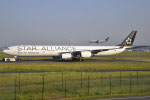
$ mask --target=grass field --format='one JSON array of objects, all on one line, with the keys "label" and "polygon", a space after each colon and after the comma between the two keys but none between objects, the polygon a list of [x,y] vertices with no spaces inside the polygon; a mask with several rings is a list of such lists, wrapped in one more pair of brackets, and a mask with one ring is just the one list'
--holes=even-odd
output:
[{"label": "grass field", "polygon": [[54,62],[56,63],[50,62],[52,63],[0,63],[0,71],[30,71],[95,71],[112,70],[150,70],[150,62],[93,62],[95,63],[91,62],[85,62],[87,63],[81,62],[74,62],[76,63],[67,62],[63,63],[59,62]]},{"label": "grass field", "polygon": [[[6,72],[13,71],[17,72],[24,71],[64,71],[64,73],[60,72],[40,73],[23,73],[19,74],[15,73],[10,74],[4,73],[6,74],[0,74],[0,100],[11,100],[15,98],[15,92],[17,100],[42,100],[42,90],[43,92],[43,96],[44,100],[56,100],[64,98],[69,100],[74,99],[78,99],[101,98],[115,97],[128,96],[150,95],[150,71],[132,71],[135,70],[150,70],[150,62],[49,62],[47,63],[0,63],[0,72]],[[114,59],[150,59],[150,53],[137,52],[133,53],[128,52],[117,55],[106,57],[93,57],[89,59],[107,59],[105,60]],[[46,57],[42,57],[36,58],[26,57],[22,60],[47,60],[52,58]],[[118,72],[66,72],[69,71],[105,71],[107,70],[121,70]],[[0,53],[0,57],[8,57],[10,56]],[[44,89],[43,86],[43,73],[44,75]],[[15,79],[16,81],[16,93],[15,90]],[[125,70],[131,70],[129,71],[124,71]],[[89,76],[89,81],[88,79]]]},{"label": "grass field", "polygon": [[[48,63],[0,63],[0,71],[93,71],[110,70],[150,70],[150,63],[148,62],[93,62],[95,63],[91,62],[50,62]],[[130,59],[138,59],[136,58],[145,59],[150,59],[150,53],[146,53],[140,52],[142,53],[137,52],[133,53],[123,53],[121,54],[108,57],[93,57],[89,59],[114,59],[112,58],[119,59],[128,59],[130,56]],[[49,57],[33,58],[29,57],[29,58],[24,57],[23,60],[35,60],[46,59],[50,59]],[[1,52],[1,57],[2,57],[9,56],[2,53]]]},{"label": "grass field", "polygon": [[[17,100],[42,100],[42,92],[44,100],[56,100],[64,98],[77,99],[101,98],[115,97],[126,96],[147,95],[150,95],[150,85],[149,87],[150,81],[150,72],[144,72],[140,71],[136,72],[137,71],[127,72],[129,71],[125,72],[104,72],[90,73],[68,72],[60,73],[56,72],[46,73],[40,73],[20,74],[0,74],[0,99],[3,100],[10,100],[14,99],[16,93],[16,95]],[[44,76],[44,90],[43,87],[43,74]],[[16,92],[15,91],[15,78],[16,80]]]}]

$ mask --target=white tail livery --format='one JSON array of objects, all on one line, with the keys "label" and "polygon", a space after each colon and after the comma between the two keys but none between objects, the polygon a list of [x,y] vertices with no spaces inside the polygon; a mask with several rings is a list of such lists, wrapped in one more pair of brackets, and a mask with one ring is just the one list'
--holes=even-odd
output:
[{"label": "white tail livery", "polygon": [[13,46],[2,48],[1,48],[3,53],[5,53],[9,55],[17,56],[30,57],[38,57],[42,56],[43,57],[47,56],[48,57],[59,58],[62,60],[84,60],[82,59],[94,56],[105,56],[112,55],[124,52],[125,51],[128,49],[134,48],[138,48],[140,47],[135,47],[131,45],[133,44],[137,31],[132,31],[127,37],[120,45],[116,46],[59,46],[41,45],[23,45]]}]

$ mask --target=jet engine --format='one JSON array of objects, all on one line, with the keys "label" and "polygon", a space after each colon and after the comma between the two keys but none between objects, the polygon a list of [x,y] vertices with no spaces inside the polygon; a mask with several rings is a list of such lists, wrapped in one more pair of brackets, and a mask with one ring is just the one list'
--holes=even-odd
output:
[{"label": "jet engine", "polygon": [[70,53],[65,53],[61,54],[61,59],[64,60],[71,60],[72,58],[72,54]]},{"label": "jet engine", "polygon": [[89,51],[82,51],[80,55],[82,56],[80,57],[87,58],[92,56],[92,53]]}]

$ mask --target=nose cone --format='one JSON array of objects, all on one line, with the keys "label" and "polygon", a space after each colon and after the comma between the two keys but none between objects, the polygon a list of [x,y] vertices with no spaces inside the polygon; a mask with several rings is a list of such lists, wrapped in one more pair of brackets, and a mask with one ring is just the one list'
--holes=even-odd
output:
[{"label": "nose cone", "polygon": [[8,54],[9,54],[9,50],[2,50],[3,53]]},{"label": "nose cone", "polygon": [[0,51],[4,53],[9,54],[10,51],[8,47],[2,47],[4,48],[0,48]]},{"label": "nose cone", "polygon": [[3,48],[2,52],[9,55],[14,55],[12,56],[16,55],[16,51],[15,47],[6,47],[4,48]]}]

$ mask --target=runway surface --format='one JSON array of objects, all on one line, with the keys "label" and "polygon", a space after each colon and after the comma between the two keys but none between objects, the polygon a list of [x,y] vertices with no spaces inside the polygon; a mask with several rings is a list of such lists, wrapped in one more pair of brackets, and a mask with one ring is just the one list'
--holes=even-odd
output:
[{"label": "runway surface", "polygon": [[104,60],[98,60],[92,59],[94,60],[88,60],[84,62],[150,62],[150,59],[126,59],[128,60],[124,59],[118,59]]},{"label": "runway surface", "polygon": [[[87,59],[83,62],[150,62],[150,59]],[[0,62],[3,63],[44,63],[57,62],[73,62],[71,61],[67,61],[55,60],[47,60],[43,59],[45,60],[24,60],[20,62]],[[80,62],[78,61],[73,61],[74,62]]]},{"label": "runway surface", "polygon": [[120,98],[116,98],[104,99],[89,99],[92,100],[150,100],[150,96],[140,96],[138,97],[130,97]]},{"label": "runway surface", "polygon": [[0,71],[0,74],[6,74],[11,73],[9,74],[14,73],[45,73],[56,72],[60,73],[61,72],[80,72],[78,73],[85,72],[89,72],[87,73],[92,72],[121,72],[119,71],[124,72],[128,71],[126,72],[132,71],[130,72],[135,71],[140,71],[149,72],[150,70],[98,70],[96,71]]}]

